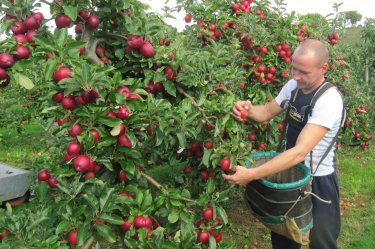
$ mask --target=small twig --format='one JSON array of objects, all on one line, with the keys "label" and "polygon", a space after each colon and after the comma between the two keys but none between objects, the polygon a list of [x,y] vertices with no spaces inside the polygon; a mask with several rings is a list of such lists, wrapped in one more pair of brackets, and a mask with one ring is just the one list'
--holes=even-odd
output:
[{"label": "small twig", "polygon": [[150,176],[143,172],[144,171],[139,171],[142,176],[154,186],[158,189],[160,190],[165,187],[163,187],[163,186]]},{"label": "small twig", "polygon": [[86,242],[83,248],[84,249],[89,249],[93,243],[94,242],[94,238],[92,235]]},{"label": "small twig", "polygon": [[[149,182],[158,189],[161,190],[165,190],[166,188],[159,183],[153,178],[142,171],[139,171],[142,176]],[[188,202],[192,202],[197,204],[198,203],[194,200],[184,197],[180,197],[180,199]]]},{"label": "small twig", "polygon": [[[207,123],[211,123],[208,118],[204,111],[202,109],[195,100],[195,99],[183,90],[180,86],[176,85],[176,87],[177,91],[189,99],[193,105],[194,106],[200,111],[204,118]],[[219,139],[222,141],[220,142],[224,142],[221,136],[219,136]]]}]

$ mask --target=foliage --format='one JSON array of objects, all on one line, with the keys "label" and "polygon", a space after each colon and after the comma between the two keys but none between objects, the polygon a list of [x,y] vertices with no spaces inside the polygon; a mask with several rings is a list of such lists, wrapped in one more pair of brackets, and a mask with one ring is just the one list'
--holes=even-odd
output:
[{"label": "foliage", "polygon": [[356,24],[362,20],[362,15],[356,11],[343,11],[345,12],[341,12],[340,14],[345,21],[345,25],[348,27],[352,27],[356,25]]},{"label": "foliage", "polygon": [[[229,225],[224,205],[228,200],[230,189],[220,176],[222,160],[230,161],[230,165],[243,164],[254,150],[275,150],[279,139],[281,118],[258,124],[248,121],[240,123],[231,118],[230,112],[234,102],[239,99],[251,100],[255,104],[265,103],[275,97],[288,78],[292,51],[306,38],[319,38],[325,42],[331,53],[331,70],[328,76],[343,91],[349,111],[347,132],[341,138],[342,143],[367,148],[371,135],[367,121],[369,98],[366,91],[355,94],[358,87],[350,76],[346,58],[338,48],[337,18],[331,22],[332,33],[322,35],[302,22],[296,22],[295,14],[286,14],[282,8],[270,8],[270,1],[236,3],[221,0],[196,2],[179,0],[176,10],[185,9],[195,23],[179,34],[154,14],[145,12],[145,6],[137,1],[96,1],[93,7],[91,1],[57,0],[50,4],[52,19],[59,26],[52,32],[47,31],[45,19],[34,38],[24,44],[32,56],[18,60],[6,70],[12,85],[19,84],[33,93],[33,110],[47,132],[54,136],[48,151],[53,155],[50,163],[36,165],[34,173],[36,178],[32,185],[32,209],[21,209],[15,217],[10,208],[1,211],[0,227],[12,231],[2,242],[2,246],[32,247],[69,248],[67,237],[72,230],[77,230],[77,246],[89,247],[95,242],[97,247],[118,244],[122,247],[139,248],[228,248],[221,235]],[[37,1],[5,1],[0,10],[6,15],[1,29],[9,34],[18,28],[16,22],[30,17]],[[157,168],[170,167],[176,174],[161,185],[158,181]],[[2,42],[1,52],[17,55],[15,38],[9,37]],[[75,25],[76,36],[69,35],[66,22]],[[202,212],[211,212],[208,218],[202,218]],[[14,99],[22,93],[14,91]],[[200,237],[208,233],[205,240]]]}]

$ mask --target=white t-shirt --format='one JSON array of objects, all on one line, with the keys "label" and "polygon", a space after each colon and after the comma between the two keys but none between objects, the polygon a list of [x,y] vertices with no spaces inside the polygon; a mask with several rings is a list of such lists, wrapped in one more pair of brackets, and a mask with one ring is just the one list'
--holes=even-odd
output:
[{"label": "white t-shirt", "polygon": [[[317,100],[313,109],[311,115],[308,119],[307,123],[323,126],[329,129],[329,130],[320,142],[316,145],[312,151],[313,159],[312,172],[315,172],[316,167],[319,162],[332,141],[335,137],[340,126],[343,104],[341,96],[337,89],[338,88],[330,88]],[[333,161],[335,146],[334,145],[319,167],[314,176],[322,176],[330,174],[334,171],[334,159]],[[292,79],[285,85],[275,99],[279,106],[283,100],[290,99],[291,93],[297,86],[297,82]],[[305,164],[310,167],[310,154],[309,152],[305,158]]]}]

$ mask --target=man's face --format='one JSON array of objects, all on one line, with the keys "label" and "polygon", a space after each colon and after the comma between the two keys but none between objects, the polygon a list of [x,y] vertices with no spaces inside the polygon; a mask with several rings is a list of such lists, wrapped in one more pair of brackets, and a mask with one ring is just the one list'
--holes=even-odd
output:
[{"label": "man's face", "polygon": [[292,71],[293,79],[297,81],[297,85],[299,89],[306,93],[310,92],[318,87],[322,83],[325,74],[327,70],[327,64],[320,65],[317,60],[314,56],[310,54],[304,55],[298,55],[293,58],[292,65]]}]

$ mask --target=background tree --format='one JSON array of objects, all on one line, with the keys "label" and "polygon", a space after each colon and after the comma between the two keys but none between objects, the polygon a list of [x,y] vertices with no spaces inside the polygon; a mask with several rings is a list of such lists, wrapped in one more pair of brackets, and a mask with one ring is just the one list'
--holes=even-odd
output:
[{"label": "background tree", "polygon": [[356,25],[356,24],[362,20],[362,16],[359,12],[355,11],[345,11],[340,13],[345,21],[346,26],[352,27]]}]

